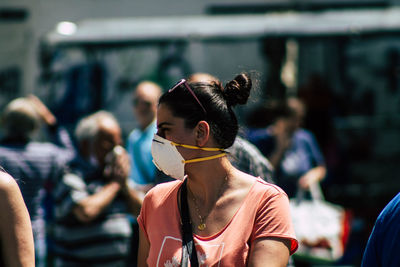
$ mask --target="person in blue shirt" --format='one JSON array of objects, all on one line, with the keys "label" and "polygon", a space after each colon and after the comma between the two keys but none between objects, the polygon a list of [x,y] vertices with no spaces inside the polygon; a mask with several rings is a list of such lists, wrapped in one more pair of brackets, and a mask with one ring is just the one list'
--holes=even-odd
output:
[{"label": "person in blue shirt", "polygon": [[268,112],[273,113],[268,115],[273,117],[273,121],[268,127],[249,131],[248,138],[270,161],[275,169],[275,182],[287,193],[289,197],[294,197],[299,187],[307,191],[312,183],[320,182],[326,175],[326,169],[323,155],[313,134],[309,131],[301,127],[305,114],[305,108],[302,102],[296,98],[290,98],[285,101],[277,101],[271,104]]},{"label": "person in blue shirt", "polygon": [[399,253],[400,245],[399,241],[400,237],[400,193],[398,193],[386,206],[381,212],[377,219],[364,251],[361,267],[382,267],[380,266],[389,267],[400,266],[400,260]]},{"label": "person in blue shirt", "polygon": [[157,172],[155,165],[153,164],[151,152],[151,147],[153,136],[156,132],[156,119],[155,121],[158,99],[162,92],[161,87],[155,83],[150,81],[143,81],[138,84],[133,93],[132,100],[134,115],[138,125],[129,135],[127,141],[127,150],[129,154],[131,162],[131,171],[130,178],[135,183],[135,187],[144,194],[154,186]]}]

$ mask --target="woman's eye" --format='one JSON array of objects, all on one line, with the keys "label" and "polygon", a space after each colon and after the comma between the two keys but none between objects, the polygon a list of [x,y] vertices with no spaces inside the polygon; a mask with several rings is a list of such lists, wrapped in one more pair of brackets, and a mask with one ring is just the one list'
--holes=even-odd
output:
[{"label": "woman's eye", "polygon": [[164,138],[165,138],[165,129],[158,129],[157,134],[158,135]]}]

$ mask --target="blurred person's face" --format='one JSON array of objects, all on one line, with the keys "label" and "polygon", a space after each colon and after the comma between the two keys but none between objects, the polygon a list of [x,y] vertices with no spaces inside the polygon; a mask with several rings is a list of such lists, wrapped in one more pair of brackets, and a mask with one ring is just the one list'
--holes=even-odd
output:
[{"label": "blurred person's face", "polygon": [[296,124],[296,127],[299,128],[303,126],[304,121],[306,114],[306,110],[304,104],[300,101],[296,99],[290,99],[288,103],[291,109],[295,111],[294,119]]},{"label": "blurred person's face", "polygon": [[304,112],[296,114],[294,120],[295,120],[296,128],[298,128],[302,127],[304,122],[305,116]]},{"label": "blurred person's face", "polygon": [[300,127],[300,124],[298,123],[303,123],[299,121],[297,116],[293,116],[293,117],[286,118],[286,123],[287,131],[290,136],[292,136],[296,130]]},{"label": "blurred person's face", "polygon": [[133,94],[132,101],[133,108],[135,116],[139,124],[140,128],[144,129],[154,120],[156,115],[157,109],[158,98],[159,96],[158,89],[154,88],[154,86],[148,83],[144,83],[139,85]]},{"label": "blurred person's face", "polygon": [[104,167],[105,162],[105,158],[108,153],[111,152],[114,147],[122,144],[121,131],[120,127],[113,121],[109,120],[105,120],[101,123],[99,131],[93,142],[92,151],[93,155],[101,167]]},{"label": "blurred person's face", "polygon": [[188,81],[191,82],[195,83],[196,82],[202,82],[207,83],[220,81],[217,78],[207,73],[194,73],[189,77]]},{"label": "blurred person's face", "polygon": [[287,136],[292,136],[296,130],[297,128],[297,119],[294,117],[283,117],[279,119],[274,123],[274,125],[276,130],[274,131],[278,134],[283,134]]}]

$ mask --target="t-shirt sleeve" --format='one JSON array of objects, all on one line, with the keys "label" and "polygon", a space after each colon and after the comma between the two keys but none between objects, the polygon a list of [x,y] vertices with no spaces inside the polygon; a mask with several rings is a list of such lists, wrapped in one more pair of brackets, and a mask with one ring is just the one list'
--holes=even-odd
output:
[{"label": "t-shirt sleeve", "polygon": [[[176,180],[173,182],[164,183],[157,185],[148,191],[144,198],[139,216],[137,217],[137,221],[141,230],[143,231],[149,241],[151,237],[155,235],[159,229],[159,222],[164,218],[165,214],[163,215],[164,211],[171,211],[176,205],[176,195],[172,196],[171,195],[177,188],[182,182]],[[168,216],[171,212],[167,212]]]},{"label": "t-shirt sleeve", "polygon": [[148,205],[149,207],[151,200],[152,202],[152,190],[150,190],[146,195],[144,198],[140,212],[139,216],[137,217],[137,221],[141,229],[145,234],[148,240],[148,235],[146,227],[146,221],[148,210]]},{"label": "t-shirt sleeve", "polygon": [[290,254],[292,254],[298,249],[298,241],[296,240],[290,212],[289,201],[287,195],[283,191],[273,188],[276,192],[272,194],[265,193],[264,196],[259,203],[252,235],[252,241],[259,238],[272,237],[286,239],[290,240]]}]

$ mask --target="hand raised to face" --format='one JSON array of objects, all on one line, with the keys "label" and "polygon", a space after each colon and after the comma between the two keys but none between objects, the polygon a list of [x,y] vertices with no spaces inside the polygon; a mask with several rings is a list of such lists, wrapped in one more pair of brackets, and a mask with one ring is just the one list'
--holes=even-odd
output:
[{"label": "hand raised to face", "polygon": [[126,183],[128,176],[130,172],[130,164],[129,157],[125,149],[121,146],[115,146],[111,152],[107,154],[105,161],[106,161],[106,165],[104,171],[104,175],[112,180],[117,182],[123,185]]}]

